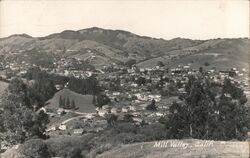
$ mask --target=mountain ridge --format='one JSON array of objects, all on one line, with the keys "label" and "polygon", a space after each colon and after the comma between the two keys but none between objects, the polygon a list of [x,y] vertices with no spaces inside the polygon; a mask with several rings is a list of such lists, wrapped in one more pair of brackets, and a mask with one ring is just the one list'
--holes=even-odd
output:
[{"label": "mountain ridge", "polygon": [[[211,53],[215,52],[221,54],[216,50],[220,50],[225,57],[225,50],[234,54],[236,52],[245,58],[248,54],[249,46],[249,39],[245,38],[240,38],[228,39],[230,38],[203,40],[193,40],[179,37],[169,40],[167,40],[138,35],[124,30],[116,30],[104,29],[96,27],[90,27],[92,28],[83,29],[75,31],[71,30],[65,30],[59,33],[50,34],[50,35],[42,37],[33,37],[26,34],[16,34],[0,39],[0,54],[23,53],[30,52],[29,56],[33,53],[42,52],[71,58],[72,57],[76,57],[84,60],[89,57],[93,60],[92,64],[99,68],[110,65],[114,62],[121,63],[130,60],[136,60],[138,65],[144,67],[153,67],[158,63],[157,58],[160,58],[163,63],[169,65],[169,62],[176,62],[172,60],[172,56],[176,55],[184,59],[188,56],[193,56],[196,54],[200,54],[204,52]],[[187,53],[187,52],[198,51],[195,53]],[[102,64],[98,64],[99,61],[102,60]],[[207,62],[213,62],[212,60]],[[183,64],[189,64],[184,62]],[[92,58],[94,56],[97,58]],[[201,66],[202,64],[197,65]]]}]

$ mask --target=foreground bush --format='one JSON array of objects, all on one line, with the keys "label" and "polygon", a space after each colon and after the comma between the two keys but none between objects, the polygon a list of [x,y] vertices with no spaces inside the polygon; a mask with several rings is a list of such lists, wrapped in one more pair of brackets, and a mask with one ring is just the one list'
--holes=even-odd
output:
[{"label": "foreground bush", "polygon": [[22,145],[21,145],[19,150],[21,155],[20,158],[51,158],[47,144],[42,140],[40,139],[32,139],[27,141]]}]

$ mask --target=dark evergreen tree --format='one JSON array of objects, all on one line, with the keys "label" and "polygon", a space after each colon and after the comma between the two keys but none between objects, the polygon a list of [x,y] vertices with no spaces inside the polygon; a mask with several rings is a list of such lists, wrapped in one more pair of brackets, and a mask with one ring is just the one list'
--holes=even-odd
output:
[{"label": "dark evergreen tree", "polygon": [[62,106],[60,107],[65,108],[66,104],[66,101],[64,96],[62,99]]},{"label": "dark evergreen tree", "polygon": [[158,61],[157,64],[157,66],[161,67],[165,66],[163,62],[162,61]]},{"label": "dark evergreen tree", "polygon": [[110,100],[105,94],[101,94],[97,96],[97,102],[96,106],[101,107],[104,105],[108,104],[109,102],[110,104]]},{"label": "dark evergreen tree", "polygon": [[70,100],[67,96],[65,107],[66,109],[70,109],[71,106],[70,101]]},{"label": "dark evergreen tree", "polygon": [[75,102],[72,98],[71,103],[71,107],[70,105],[71,109],[75,109],[76,107]]},{"label": "dark evergreen tree", "polygon": [[157,108],[155,104],[155,100],[153,99],[151,103],[152,104],[150,104],[145,108],[148,110],[157,110]]},{"label": "dark evergreen tree", "polygon": [[96,97],[97,96],[93,95],[92,102],[93,105],[97,105],[96,104],[97,100],[96,102]]},{"label": "dark evergreen tree", "polygon": [[126,114],[125,116],[124,114],[124,118],[123,121],[128,122],[134,122],[133,117],[134,116],[130,114]]},{"label": "dark evergreen tree", "polygon": [[59,101],[59,107],[62,108],[63,106],[63,101],[62,96],[60,96]]},{"label": "dark evergreen tree", "polygon": [[108,114],[106,117],[107,122],[109,126],[115,126],[118,118],[116,115],[112,114]]}]

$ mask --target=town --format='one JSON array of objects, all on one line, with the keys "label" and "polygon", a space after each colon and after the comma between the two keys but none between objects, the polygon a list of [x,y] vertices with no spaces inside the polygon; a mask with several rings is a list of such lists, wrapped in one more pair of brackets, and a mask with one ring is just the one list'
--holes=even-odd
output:
[{"label": "town", "polygon": [[[169,68],[160,62],[152,68],[138,68],[135,64],[127,65],[119,65],[114,63],[109,66],[105,66],[100,69],[96,69],[90,66],[86,68],[87,62],[76,58],[64,58],[56,57],[51,64],[44,66],[29,63],[23,59],[23,61],[13,60],[13,53],[9,60],[1,58],[1,80],[10,82],[12,78],[18,76],[24,79],[29,70],[33,68],[37,68],[41,71],[51,74],[68,78],[83,79],[95,77],[98,82],[98,86],[103,88],[103,94],[108,100],[100,105],[96,105],[97,99],[96,95],[91,95],[91,102],[88,106],[92,106],[92,111],[88,112],[76,106],[74,102],[74,108],[69,107],[65,108],[65,104],[70,104],[70,101],[62,103],[62,98],[53,105],[48,101],[46,106],[40,108],[38,111],[42,110],[50,116],[50,122],[47,127],[46,134],[51,136],[62,135],[81,135],[91,133],[97,133],[107,128],[113,122],[106,118],[115,117],[115,121],[124,121],[133,122],[136,126],[140,126],[144,124],[152,124],[157,123],[163,118],[169,114],[169,108],[173,102],[184,102],[179,98],[186,93],[185,86],[188,82],[190,75],[198,75],[202,74],[207,78],[211,79],[214,83],[223,84],[225,78],[229,78],[234,83],[244,90],[245,95],[249,96],[249,84],[246,68],[241,69],[233,67],[225,70],[206,69],[206,64],[198,69],[191,69],[192,63],[188,63],[185,65],[179,65],[174,68]],[[58,92],[66,90],[70,91],[69,81],[54,85]],[[81,106],[79,103],[77,106]]]}]

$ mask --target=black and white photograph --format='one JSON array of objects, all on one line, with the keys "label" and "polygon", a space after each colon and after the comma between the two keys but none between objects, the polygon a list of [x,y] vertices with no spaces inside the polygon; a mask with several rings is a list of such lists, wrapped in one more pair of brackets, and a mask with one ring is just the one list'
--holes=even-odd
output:
[{"label": "black and white photograph", "polygon": [[250,4],[249,0],[0,0],[0,158],[250,158],[250,82],[249,78],[250,52]]}]

